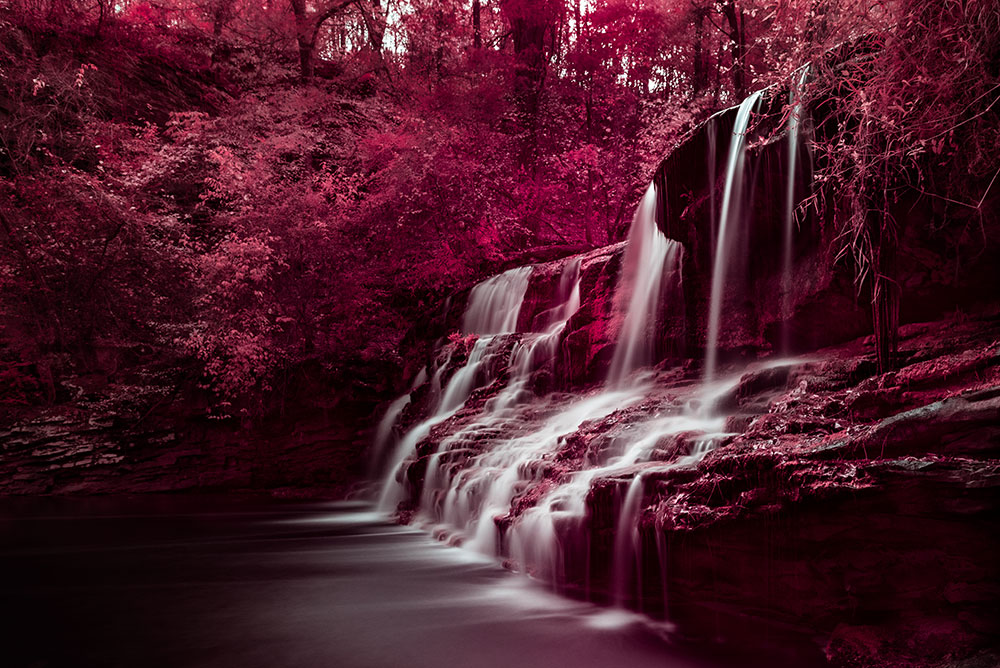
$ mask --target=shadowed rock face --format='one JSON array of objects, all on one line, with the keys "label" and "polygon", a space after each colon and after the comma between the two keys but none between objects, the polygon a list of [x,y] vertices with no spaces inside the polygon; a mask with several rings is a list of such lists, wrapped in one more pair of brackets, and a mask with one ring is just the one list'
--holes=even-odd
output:
[{"label": "shadowed rock face", "polygon": [[[730,275],[720,347],[730,359],[764,350],[781,351],[787,344],[792,352],[805,352],[853,339],[871,331],[870,288],[857,289],[850,253],[837,259],[844,242],[831,209],[845,194],[823,191],[813,184],[814,160],[808,144],[826,138],[833,129],[811,121],[831,115],[825,100],[812,100],[804,114],[803,129],[796,149],[794,199],[798,204],[813,195],[827,213],[817,214],[819,206],[811,204],[797,209],[791,252],[792,274],[788,320],[783,322],[782,284],[784,207],[789,184],[790,140],[785,130],[787,90],[775,90],[765,97],[748,129],[743,211],[735,244],[738,249]],[[994,215],[946,207],[943,202],[913,190],[897,193],[888,213],[897,224],[900,236],[896,271],[901,290],[900,317],[903,323],[936,320],[958,308],[973,309],[994,303],[1000,278],[1000,219]],[[688,355],[704,349],[712,267],[729,145],[737,110],[736,106],[713,116],[661,162],[653,178],[660,193],[657,220],[664,234],[685,246],[685,293]]]}]

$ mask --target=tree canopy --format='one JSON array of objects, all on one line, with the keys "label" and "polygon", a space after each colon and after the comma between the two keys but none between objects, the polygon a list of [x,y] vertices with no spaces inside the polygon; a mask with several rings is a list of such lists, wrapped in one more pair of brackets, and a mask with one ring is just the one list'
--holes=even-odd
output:
[{"label": "tree canopy", "polygon": [[[857,104],[851,113],[891,131],[877,141],[860,134],[862,168],[883,149],[906,162],[916,151],[940,155],[977,126],[974,115],[996,100],[996,58],[997,10],[987,2],[948,0],[936,13],[915,0],[470,0],[150,0],[13,0],[0,11],[0,310],[0,373],[9,380],[0,398],[7,406],[64,398],[73,391],[60,381],[71,374],[120,379],[124,369],[139,369],[146,384],[162,372],[148,360],[187,360],[194,376],[214,394],[219,415],[259,415],[304,366],[342,374],[355,361],[394,363],[399,340],[413,319],[454,289],[542,248],[584,249],[622,240],[635,202],[660,159],[711,112],[737,103],[747,91],[788,80],[795,69],[846,42],[875,34],[889,45],[883,70],[843,96]],[[948,54],[955,77],[940,80],[931,50]],[[932,100],[950,121],[931,122],[917,100]],[[968,168],[984,179],[989,159],[969,157]],[[835,158],[829,178],[847,178],[847,166]]]}]

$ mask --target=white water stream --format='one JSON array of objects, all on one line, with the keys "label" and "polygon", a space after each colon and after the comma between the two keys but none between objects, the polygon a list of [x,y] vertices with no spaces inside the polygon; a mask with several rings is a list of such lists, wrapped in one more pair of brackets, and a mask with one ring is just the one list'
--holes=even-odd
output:
[{"label": "white water stream", "polygon": [[747,130],[752,116],[761,98],[762,91],[758,91],[746,98],[739,107],[733,128],[728,157],[726,173],[713,266],[705,358],[705,382],[710,382],[715,378],[718,360],[718,349],[723,303],[727,286],[729,266],[735,243],[735,237],[739,230],[733,228],[740,224],[742,213],[742,197]]}]

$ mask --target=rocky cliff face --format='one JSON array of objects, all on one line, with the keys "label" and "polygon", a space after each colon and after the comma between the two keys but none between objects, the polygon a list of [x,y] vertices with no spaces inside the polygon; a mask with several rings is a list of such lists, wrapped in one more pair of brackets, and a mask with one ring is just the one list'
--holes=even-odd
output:
[{"label": "rocky cliff face", "polygon": [[209,414],[208,401],[193,388],[171,392],[161,387],[134,385],[89,391],[81,385],[73,402],[25,413],[0,431],[0,494],[99,494],[147,492],[260,490],[342,497],[365,472],[366,462],[362,457],[379,394],[343,398],[316,387],[290,398],[283,414],[252,425],[242,425],[235,419],[218,420]]},{"label": "rocky cliff face", "polygon": [[[734,394],[733,436],[692,470],[682,468],[647,474],[640,525],[647,569],[639,590],[644,599],[664,600],[668,617],[684,629],[745,641],[763,619],[818,634],[838,666],[942,660],[959,650],[988,645],[1000,630],[1000,566],[992,557],[1000,546],[1000,433],[1000,323],[994,315],[970,321],[927,323],[906,328],[902,334],[909,363],[896,373],[867,377],[864,341],[819,352],[820,361],[744,375]],[[625,481],[609,481],[591,496],[591,504],[602,506],[621,496]],[[939,338],[942,328],[951,332],[950,341]],[[665,546],[665,558],[656,553],[656,545]]]}]

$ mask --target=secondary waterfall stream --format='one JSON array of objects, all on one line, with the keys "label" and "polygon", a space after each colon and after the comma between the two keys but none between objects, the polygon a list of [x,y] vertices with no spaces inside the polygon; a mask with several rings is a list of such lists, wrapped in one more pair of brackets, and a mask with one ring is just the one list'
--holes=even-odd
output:
[{"label": "secondary waterfall stream", "polygon": [[796,201],[796,184],[798,180],[797,166],[799,149],[799,136],[802,123],[803,107],[802,100],[806,80],[810,69],[808,65],[795,75],[789,92],[789,104],[790,108],[787,135],[788,148],[787,181],[784,206],[782,251],[782,350],[787,354],[791,345],[791,338],[788,324],[791,318],[793,267],[795,221],[794,212]]},{"label": "secondary waterfall stream", "polygon": [[740,105],[733,128],[727,163],[725,183],[720,211],[713,267],[705,359],[705,378],[707,383],[714,379],[717,369],[719,340],[723,303],[728,282],[729,265],[735,244],[735,237],[739,231],[737,227],[741,218],[747,129],[753,112],[761,99],[762,91],[757,91],[745,99]]}]

